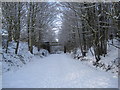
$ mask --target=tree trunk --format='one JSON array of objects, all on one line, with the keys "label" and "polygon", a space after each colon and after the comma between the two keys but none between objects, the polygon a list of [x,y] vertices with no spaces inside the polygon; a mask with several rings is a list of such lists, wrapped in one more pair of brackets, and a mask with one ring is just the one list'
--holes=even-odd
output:
[{"label": "tree trunk", "polygon": [[[12,37],[11,33],[12,29],[11,25],[12,20],[11,19],[9,23],[11,23],[9,24],[8,35],[6,48],[6,54],[8,51],[9,42],[12,41]],[[9,17],[9,19],[10,19],[10,18]]]},{"label": "tree trunk", "polygon": [[18,26],[17,31],[18,31],[17,34],[18,35],[17,38],[17,43],[15,51],[15,54],[19,53],[18,52],[19,43],[20,35],[20,17],[21,5],[19,1],[18,6],[18,19],[17,28]]},{"label": "tree trunk", "polygon": [[38,48],[38,51],[40,51],[40,29],[39,32],[38,43],[37,41],[38,45],[37,43],[38,47],[37,45]]},{"label": "tree trunk", "polygon": [[30,36],[29,38],[30,32],[30,19],[31,7],[28,11],[28,15],[27,22],[27,28],[28,38],[27,36],[28,40],[28,51],[30,51],[30,41],[29,43]]}]

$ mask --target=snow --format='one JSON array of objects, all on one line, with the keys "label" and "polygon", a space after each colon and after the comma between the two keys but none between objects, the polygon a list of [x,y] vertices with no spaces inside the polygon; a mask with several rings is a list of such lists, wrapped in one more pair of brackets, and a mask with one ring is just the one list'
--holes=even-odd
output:
[{"label": "snow", "polygon": [[2,63],[0,61],[0,89],[2,89]]},{"label": "snow", "polygon": [[2,58],[2,53],[1,55],[2,51],[2,48],[0,44],[0,89],[2,89],[2,62],[1,64]]},{"label": "snow", "polygon": [[3,29],[0,29],[0,34],[2,34],[2,36],[7,36],[8,34],[7,30]]},{"label": "snow", "polygon": [[23,67],[16,71],[11,71],[3,73],[3,88],[117,88],[118,86],[118,80],[117,75],[116,75],[112,73],[102,71],[86,65],[77,60],[71,58],[71,56],[66,54],[52,54],[47,57],[41,58],[36,56],[32,58],[33,60],[26,65],[23,66]]},{"label": "snow", "polygon": [[[3,58],[2,62],[3,68],[3,72],[11,71],[11,70],[15,71],[19,69],[20,68],[33,60],[32,58],[35,56],[42,57],[47,56],[48,55],[48,51],[43,49],[40,49],[40,52],[38,52],[36,47],[33,47],[33,50],[34,54],[31,54],[28,50],[28,46],[26,42],[20,42],[19,49],[18,48],[18,53],[16,56],[15,51],[16,44],[13,40],[9,45],[8,49],[8,53],[5,53],[5,50],[7,49],[3,49]],[[41,54],[44,53],[44,56]]]},{"label": "snow", "polygon": [[27,47],[27,43],[20,42],[18,53],[18,55],[15,54],[15,50],[16,44],[15,42],[11,42],[9,45],[8,49],[8,53],[5,53],[5,50],[7,49],[3,49],[3,62],[2,60],[3,68],[3,72],[5,72],[11,70],[16,70],[21,67],[24,65],[22,64],[26,64],[26,63],[31,61],[31,58],[35,55],[33,55],[29,52]]},{"label": "snow", "polygon": [[[31,54],[28,50],[28,47],[26,42],[20,42],[18,53],[17,55],[13,52],[15,52],[16,43],[14,41],[10,43],[8,49],[8,53],[5,53],[5,49],[3,49],[3,57],[2,64],[0,64],[1,65],[3,65],[3,76],[0,73],[0,81],[3,78],[3,88],[117,88],[118,86],[118,77],[116,73],[106,72],[104,71],[106,70],[99,69],[94,66],[93,65],[93,61],[95,61],[95,57],[91,54],[90,50],[88,51],[87,56],[83,58],[83,57],[80,59],[84,59],[83,61],[75,59],[71,59],[74,57],[70,55],[74,53],[75,55],[79,54],[81,57],[81,52],[79,48],[78,48],[76,52],[72,52],[71,54],[65,54],[61,51],[56,52],[56,54],[53,54],[49,55],[48,51],[44,49],[40,49],[39,53],[34,45],[33,49],[33,53],[35,54]],[[118,49],[115,47],[111,45],[108,45],[108,53],[106,56],[106,57],[101,56],[101,60],[100,62],[104,63],[106,65],[110,65],[114,64],[112,63],[118,56]],[[115,66],[117,65],[113,65],[114,69],[111,70],[114,71],[118,70],[119,69]],[[115,40],[114,39],[114,44],[117,45],[117,41]],[[54,50],[59,49],[57,46]],[[93,51],[93,48],[90,49]],[[110,41],[109,41],[110,43],[112,42]]]},{"label": "snow", "polygon": [[[118,59],[118,48],[115,47],[111,45],[108,45],[107,47],[108,49],[106,57],[101,57],[102,59],[101,60],[107,64],[112,61],[116,59],[117,57]],[[118,41],[114,39],[113,41],[115,45],[118,45]],[[108,42],[111,43],[111,41]]]},{"label": "snow", "polygon": [[[113,67],[107,72],[110,72],[118,74],[118,64],[119,66],[118,59],[119,61],[118,54],[118,48],[114,47],[115,46],[110,45],[112,42],[110,39],[108,43],[109,43],[107,46],[107,53],[104,58],[104,56],[101,56],[101,60],[99,61],[99,65],[102,64],[106,65],[104,66],[106,67],[102,66],[104,67],[97,67],[97,69],[99,68],[101,70],[107,71],[105,70],[107,69],[109,65]],[[90,50],[90,48],[88,51],[86,57],[81,57],[79,60],[79,61],[83,61],[81,62],[91,67],[95,67],[96,69],[96,66],[92,65],[94,64],[92,63],[96,61],[94,54],[93,46],[92,48],[91,46],[91,51]],[[82,56],[81,52],[82,51],[78,48],[76,52],[77,53],[71,53],[72,55],[73,56],[71,57]],[[115,38],[114,40],[113,38],[113,44],[118,46],[118,42]],[[92,51],[93,52],[93,56],[91,52]]]}]

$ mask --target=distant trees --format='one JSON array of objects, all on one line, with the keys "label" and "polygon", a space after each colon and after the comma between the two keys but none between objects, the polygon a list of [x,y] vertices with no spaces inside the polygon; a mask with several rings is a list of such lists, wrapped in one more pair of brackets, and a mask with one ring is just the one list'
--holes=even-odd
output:
[{"label": "distant trees", "polygon": [[[4,3],[3,5],[2,3],[2,14],[4,15],[3,20],[4,18],[3,23],[8,24],[7,26],[4,26],[4,24],[2,25],[8,29],[11,29],[12,25],[11,22],[12,24],[12,16],[11,15],[13,14],[8,11],[11,11],[9,10],[13,8],[11,8],[10,7],[10,3],[8,6],[8,3]],[[6,48],[6,52],[7,54],[8,46],[9,43],[12,39],[12,33],[11,32],[13,31],[9,30],[8,31],[8,38]],[[7,14],[9,13],[10,15]],[[9,9],[7,9],[8,7]],[[6,10],[6,14],[5,12]]]},{"label": "distant trees", "polygon": [[[70,52],[71,50],[75,50],[78,48],[82,49],[81,50],[82,56],[86,56],[87,53],[89,49],[93,48],[93,53],[95,57],[97,62],[100,60],[100,56],[105,56],[107,53],[107,43],[109,43],[110,38],[111,40],[115,38],[118,40],[120,36],[120,29],[119,25],[120,17],[120,4],[116,2],[115,4],[114,2],[108,3],[87,3],[69,2],[65,3],[65,2],[58,3],[38,2],[3,2],[2,5],[2,14],[3,14],[2,18],[3,28],[4,28],[9,31],[8,32],[8,36],[6,48],[6,52],[7,54],[9,44],[13,39],[16,43],[15,51],[16,55],[18,53],[19,45],[20,40],[26,39],[23,41],[28,42],[28,49],[33,55],[33,46],[37,47],[39,52],[41,47],[41,43],[46,37],[47,41],[48,41],[54,38],[54,30],[52,29],[59,29],[59,33],[58,34],[59,38],[59,42],[63,44],[66,48],[65,52]],[[55,22],[61,23],[61,27],[60,28],[56,26]],[[55,20],[57,16],[58,15],[59,16],[61,20],[60,21]],[[61,7],[61,10],[56,8]],[[114,46],[119,48],[119,47],[114,45]],[[61,14],[60,17],[58,14]]]},{"label": "distant trees", "polygon": [[19,53],[18,52],[18,50],[20,37],[21,23],[20,25],[21,21],[21,15],[22,7],[22,3],[18,2],[19,3],[15,4],[16,6],[14,7],[18,10],[16,11],[17,13],[16,17],[18,17],[16,19],[18,20],[14,22],[18,23],[15,25],[18,25],[14,27],[16,27],[16,34],[15,32],[16,36],[15,35],[16,40],[15,38],[17,45],[16,44],[15,54]]},{"label": "distant trees", "polygon": [[[0,31],[0,57],[3,57],[1,56],[2,54],[2,31]],[[0,27],[2,27],[2,9],[1,11],[2,7],[2,4],[0,2]]]},{"label": "distant trees", "polygon": [[[66,16],[63,20],[63,23],[66,22],[69,27],[66,27],[66,24],[63,24],[63,26],[65,27],[64,30],[67,28],[69,28],[68,32],[69,36],[69,37],[66,38],[70,39],[65,43],[68,45],[70,45],[69,41],[75,41],[76,43],[71,43],[71,45],[73,44],[73,46],[72,51],[74,47],[75,48],[79,47],[81,50],[82,56],[86,56],[87,51],[92,47],[93,47],[94,52],[94,56],[95,56],[97,63],[100,59],[100,56],[104,55],[104,57],[107,53],[107,44],[110,37],[112,33],[112,39],[115,38],[116,38],[116,36],[119,31],[118,21],[117,19],[119,16],[120,11],[119,10],[119,1],[118,3],[114,3],[110,2],[112,3],[61,3],[61,6],[67,10],[65,12],[63,12],[65,17]],[[73,35],[72,33],[74,33],[74,37],[71,35]],[[77,47],[75,46],[76,44],[77,46]],[[67,8],[69,9],[66,9]],[[66,12],[67,11],[67,14]],[[71,31],[72,29],[72,32]],[[75,38],[76,37],[78,38]]]},{"label": "distant trees", "polygon": [[3,28],[6,28],[8,31],[8,38],[6,48],[6,52],[7,54],[9,42],[13,40],[15,40],[17,44],[16,46],[15,53],[17,54],[18,49],[19,45],[20,31],[20,23],[21,17],[22,3],[12,3],[14,2],[9,3],[5,2],[6,3],[2,3],[2,7],[3,21]]},{"label": "distant trees", "polygon": [[2,17],[2,21],[3,25],[2,28],[6,29],[8,32],[8,36],[6,48],[6,52],[7,54],[9,44],[13,39],[16,43],[15,54],[17,54],[18,53],[19,45],[20,40],[25,39],[26,42],[28,42],[28,49],[33,55],[33,47],[34,45],[38,47],[38,52],[40,49],[40,43],[42,39],[42,33],[44,36],[44,32],[48,32],[47,29],[47,28],[52,26],[52,24],[54,16],[56,13],[51,11],[55,9],[53,3],[41,2],[37,3],[39,2],[2,2],[2,12],[3,16]]},{"label": "distant trees", "polygon": [[28,48],[29,46],[28,50],[33,54],[33,45],[35,45],[35,26],[36,18],[37,4],[33,2],[29,2],[31,3],[28,3],[28,18],[27,22],[28,36]]}]

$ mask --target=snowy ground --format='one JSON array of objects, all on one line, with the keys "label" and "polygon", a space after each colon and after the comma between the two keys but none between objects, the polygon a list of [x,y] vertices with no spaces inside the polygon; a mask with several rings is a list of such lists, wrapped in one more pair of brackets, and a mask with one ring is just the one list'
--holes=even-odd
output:
[{"label": "snowy ground", "polygon": [[2,89],[2,63],[0,61],[0,90]]},{"label": "snowy ground", "polygon": [[118,86],[118,79],[116,75],[111,73],[102,71],[92,67],[90,67],[81,63],[80,61],[72,59],[71,58],[69,55],[61,54],[52,54],[47,57],[43,58],[37,57],[38,56],[31,58],[35,60],[33,60],[29,63],[18,70],[13,72],[14,71],[11,71],[3,73],[3,88],[117,88]]},{"label": "snowy ground", "polygon": [[2,53],[1,55],[2,51],[1,41],[0,44],[0,90],[2,87],[2,62],[1,64],[2,58]]},{"label": "snowy ground", "polygon": [[[110,65],[111,69],[107,71],[109,72],[118,74],[118,67],[120,67],[119,63],[118,62],[119,58],[120,58],[118,54],[118,48],[115,47],[111,45],[110,46],[111,42],[110,40],[109,43],[107,46],[107,53],[105,57],[103,56],[101,56],[101,60],[99,62],[99,66],[97,66],[97,68],[98,68],[105,71],[107,70]],[[95,56],[93,56],[94,55],[94,51],[92,47],[90,52],[90,50],[89,50],[86,57],[82,58],[79,59],[79,61],[83,61],[81,62],[83,63],[90,66],[91,67],[95,67],[96,69],[96,66],[93,65],[93,62],[96,61]],[[76,54],[73,54],[72,52],[72,57],[79,56],[83,56],[81,55],[81,51],[78,47]],[[114,44],[115,45],[119,46],[118,43],[119,42],[115,39],[113,40]],[[105,65],[101,67],[101,64],[103,64]],[[92,55],[91,50],[93,53],[93,55]],[[76,59],[78,60],[77,58]]]},{"label": "snowy ground", "polygon": [[46,50],[42,49],[41,48],[39,52],[38,52],[36,47],[33,48],[33,50],[34,54],[31,54],[28,50],[28,46],[26,42],[20,42],[19,49],[18,48],[18,53],[16,56],[15,51],[16,44],[13,40],[13,42],[11,42],[8,48],[8,53],[4,52],[7,50],[5,49],[2,50],[3,52],[2,67],[3,72],[12,71],[10,70],[15,71],[17,70],[31,61],[32,61],[32,57],[37,56],[42,57],[40,58],[45,57],[41,54],[44,52],[47,54],[45,54],[47,57],[48,52]]}]

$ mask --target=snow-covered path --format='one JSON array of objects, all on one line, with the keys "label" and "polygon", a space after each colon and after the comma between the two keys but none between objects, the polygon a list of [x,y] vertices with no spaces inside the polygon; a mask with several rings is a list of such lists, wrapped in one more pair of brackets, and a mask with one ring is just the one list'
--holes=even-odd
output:
[{"label": "snow-covered path", "polygon": [[87,66],[83,64],[79,61],[73,59],[72,60],[70,56],[63,54],[52,54],[54,55],[49,55],[49,56],[44,58],[34,57],[34,61],[31,62],[19,70],[15,72],[8,72],[3,74],[3,87],[6,88],[116,88],[118,87],[118,83],[117,78],[116,76],[110,73],[102,72],[104,71],[96,70],[95,68]]}]

